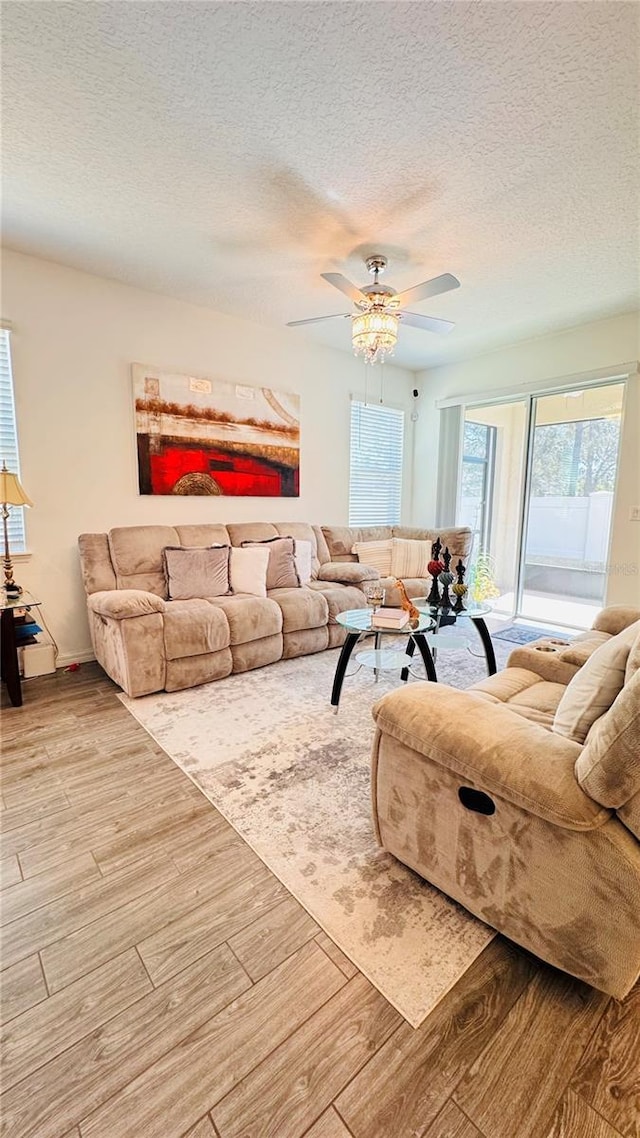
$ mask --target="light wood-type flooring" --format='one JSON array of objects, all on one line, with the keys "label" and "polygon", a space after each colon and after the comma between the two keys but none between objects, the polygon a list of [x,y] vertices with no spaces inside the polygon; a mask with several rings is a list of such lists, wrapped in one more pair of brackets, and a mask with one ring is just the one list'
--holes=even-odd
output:
[{"label": "light wood-type flooring", "polygon": [[91,663],[77,671],[26,682],[24,707],[12,710],[3,693],[2,874],[2,1134],[8,1138],[422,1138],[634,1138],[640,1135],[640,986],[621,1005],[540,963],[501,938],[496,938],[418,1030],[413,1030],[342,954],[186,777],[121,706],[111,682]]}]

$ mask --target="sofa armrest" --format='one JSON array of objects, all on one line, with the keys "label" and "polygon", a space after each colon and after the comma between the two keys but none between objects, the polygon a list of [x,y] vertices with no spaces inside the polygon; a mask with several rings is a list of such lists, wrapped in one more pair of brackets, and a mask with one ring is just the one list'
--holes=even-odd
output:
[{"label": "sofa armrest", "polygon": [[603,824],[612,814],[594,801],[580,788],[573,769],[582,747],[572,740],[556,735],[505,707],[488,703],[478,696],[439,684],[419,683],[387,694],[373,706],[373,714],[379,732],[385,733],[432,761],[460,775],[461,780],[507,801],[560,827],[572,830],[591,830]]},{"label": "sofa armrest", "polygon": [[640,619],[640,609],[631,606],[621,605],[612,605],[603,609],[595,618],[592,625],[593,630],[607,633],[613,636],[617,634]]},{"label": "sofa armrest", "polygon": [[155,594],[142,590],[130,589],[132,590],[117,589],[96,592],[88,596],[88,606],[90,610],[101,616],[119,620],[148,615],[154,613],[164,613],[167,603],[160,597]]},{"label": "sofa armrest", "polygon": [[356,562],[329,562],[321,565],[318,574],[318,580],[329,582],[334,582],[352,585],[358,585],[366,581],[379,580],[380,575],[377,569],[367,565]]},{"label": "sofa armrest", "polygon": [[532,672],[545,681],[567,685],[579,671],[579,664],[565,658],[565,652],[571,647],[564,648],[547,640],[539,643],[550,647],[550,650],[539,648],[534,644],[522,645],[513,649],[508,658],[506,668],[522,668]]}]

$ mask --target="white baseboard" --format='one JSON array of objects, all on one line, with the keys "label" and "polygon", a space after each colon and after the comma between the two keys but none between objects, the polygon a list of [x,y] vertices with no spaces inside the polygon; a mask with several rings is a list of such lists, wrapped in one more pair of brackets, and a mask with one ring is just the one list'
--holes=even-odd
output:
[{"label": "white baseboard", "polygon": [[56,662],[56,668],[59,669],[65,668],[72,664],[77,663],[79,664],[94,661],[95,656],[91,649],[75,654],[64,653],[59,655]]}]

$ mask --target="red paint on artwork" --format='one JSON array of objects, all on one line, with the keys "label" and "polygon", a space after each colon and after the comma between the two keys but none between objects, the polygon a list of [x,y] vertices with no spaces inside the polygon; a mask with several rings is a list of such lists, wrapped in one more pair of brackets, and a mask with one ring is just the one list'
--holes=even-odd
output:
[{"label": "red paint on artwork", "polygon": [[213,448],[187,447],[165,444],[160,454],[150,454],[151,493],[159,495],[172,494],[177,483],[187,475],[199,474],[207,476],[216,484],[219,493],[230,496],[296,496],[299,492],[299,470],[291,471],[250,456],[223,451]]}]

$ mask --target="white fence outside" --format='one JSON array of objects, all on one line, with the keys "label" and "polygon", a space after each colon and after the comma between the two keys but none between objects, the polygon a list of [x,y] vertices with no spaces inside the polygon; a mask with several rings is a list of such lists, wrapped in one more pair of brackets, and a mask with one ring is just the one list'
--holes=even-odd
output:
[{"label": "white fence outside", "polygon": [[553,563],[556,558],[564,565],[570,560],[587,569],[597,570],[603,566],[607,559],[610,527],[613,504],[613,492],[601,491],[583,497],[549,496],[531,498],[530,503],[525,555]]},{"label": "white fence outside", "polygon": [[[613,492],[601,491],[583,497],[555,496],[532,497],[530,501],[526,543],[526,559],[533,558],[544,563],[565,565],[572,563],[587,570],[600,571],[607,560],[613,501]],[[479,507],[477,499],[463,498],[460,504],[458,524],[467,525],[476,530],[479,518]],[[499,557],[499,550],[491,550],[494,556]]]}]

